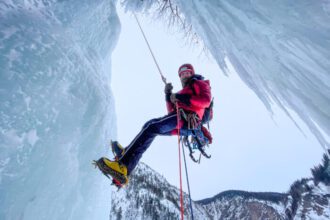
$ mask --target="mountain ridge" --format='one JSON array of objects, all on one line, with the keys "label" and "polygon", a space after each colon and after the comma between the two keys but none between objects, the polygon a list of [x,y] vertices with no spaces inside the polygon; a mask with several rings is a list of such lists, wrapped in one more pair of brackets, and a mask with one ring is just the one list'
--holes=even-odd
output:
[{"label": "mountain ridge", "polygon": [[[329,158],[325,156],[322,164],[312,169],[313,178],[305,178],[295,181],[290,187],[287,193],[267,192],[251,192],[240,190],[230,190],[224,191],[212,197],[200,200],[192,201],[194,219],[282,219],[330,219],[330,185],[327,181],[329,177]],[[179,189],[173,186],[161,175],[144,163],[140,163],[131,176],[130,182],[127,187],[118,191],[112,191],[112,202],[110,218],[118,220],[123,219],[180,219]],[[184,192],[184,215],[186,219],[191,219],[189,203],[189,195]]]}]

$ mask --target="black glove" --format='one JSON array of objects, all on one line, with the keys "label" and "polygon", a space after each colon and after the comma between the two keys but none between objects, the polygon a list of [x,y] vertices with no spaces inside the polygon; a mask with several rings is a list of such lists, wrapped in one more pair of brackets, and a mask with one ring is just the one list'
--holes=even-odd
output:
[{"label": "black glove", "polygon": [[167,83],[165,86],[164,92],[166,93],[164,94],[168,94],[172,93],[172,91],[173,87],[171,83]]}]

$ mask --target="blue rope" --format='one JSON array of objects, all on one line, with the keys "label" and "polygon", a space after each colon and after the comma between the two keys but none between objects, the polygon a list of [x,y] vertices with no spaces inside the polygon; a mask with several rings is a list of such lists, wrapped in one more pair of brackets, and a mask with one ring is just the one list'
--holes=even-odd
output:
[{"label": "blue rope", "polygon": [[186,177],[188,189],[190,203],[191,215],[191,219],[194,220],[193,212],[192,203],[190,189],[189,180],[187,166],[186,162],[185,153],[183,142],[184,141],[181,141],[182,143],[183,154],[185,167]]}]

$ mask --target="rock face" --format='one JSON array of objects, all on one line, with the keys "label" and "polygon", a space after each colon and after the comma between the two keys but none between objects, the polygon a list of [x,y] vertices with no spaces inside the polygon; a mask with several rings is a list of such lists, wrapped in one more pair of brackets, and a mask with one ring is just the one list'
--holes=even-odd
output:
[{"label": "rock face", "polygon": [[287,200],[287,194],[273,193],[255,193],[240,191],[231,190],[223,192],[212,198],[199,201],[196,202],[204,207],[207,212],[211,217],[210,219],[285,219],[285,204]]},{"label": "rock face", "polygon": [[298,180],[291,185],[289,192],[289,197],[287,205],[286,214],[289,219],[330,219],[330,168],[329,157],[324,156],[323,163],[317,167],[312,170],[313,178]]},{"label": "rock face", "polygon": [[[204,199],[199,201],[192,201],[194,219],[208,219],[212,220],[221,219],[305,219],[330,219],[330,173],[329,160],[326,156],[322,164],[312,170],[313,178],[299,180],[292,184],[288,193],[260,192],[249,192],[233,190],[223,192],[211,198]],[[179,189],[169,184],[166,179],[146,165],[141,162],[132,175],[130,183],[126,188],[112,192],[112,204],[111,208],[110,219],[120,220],[121,219],[141,219],[145,220],[164,219],[180,219]],[[189,203],[189,196],[184,193],[184,211],[185,219],[191,219]]]}]

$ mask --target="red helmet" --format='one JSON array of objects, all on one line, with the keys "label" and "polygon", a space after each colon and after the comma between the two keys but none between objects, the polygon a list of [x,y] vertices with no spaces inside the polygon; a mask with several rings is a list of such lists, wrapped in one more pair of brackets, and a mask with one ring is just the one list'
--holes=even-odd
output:
[{"label": "red helmet", "polygon": [[180,77],[181,73],[188,71],[192,73],[192,74],[196,74],[195,73],[193,66],[190,64],[184,64],[180,66],[178,72],[178,73]]}]

